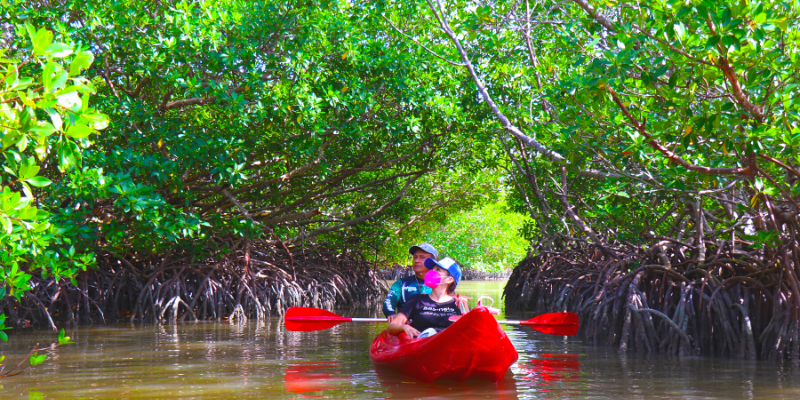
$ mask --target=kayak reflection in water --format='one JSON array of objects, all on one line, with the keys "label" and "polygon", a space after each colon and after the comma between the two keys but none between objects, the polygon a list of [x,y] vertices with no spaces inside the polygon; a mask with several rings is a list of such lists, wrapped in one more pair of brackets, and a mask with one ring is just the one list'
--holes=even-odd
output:
[{"label": "kayak reflection in water", "polygon": [[323,397],[320,395],[310,395],[305,393],[316,392],[322,392],[345,389],[351,385],[351,375],[338,370],[337,362],[333,361],[294,361],[285,367],[284,372],[284,379],[286,392],[291,393],[300,394],[300,397]]},{"label": "kayak reflection in water", "polygon": [[448,319],[452,316],[458,316],[463,314],[462,309],[464,302],[455,298],[455,290],[462,276],[461,270],[457,263],[447,256],[439,262],[432,258],[427,258],[423,263],[429,270],[425,277],[425,285],[433,289],[430,294],[418,294],[411,296],[393,320],[389,323],[388,332],[395,335],[403,333],[412,338],[430,336],[450,326],[453,322]]}]

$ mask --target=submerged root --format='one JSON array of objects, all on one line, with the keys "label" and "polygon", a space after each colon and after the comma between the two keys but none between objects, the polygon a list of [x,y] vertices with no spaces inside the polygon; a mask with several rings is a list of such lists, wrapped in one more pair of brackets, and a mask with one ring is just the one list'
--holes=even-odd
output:
[{"label": "submerged root", "polygon": [[504,291],[506,309],[541,312],[564,311],[577,312],[580,317],[582,334],[595,344],[611,344],[618,347],[620,351],[655,352],[679,355],[717,355],[749,359],[800,360],[800,325],[798,317],[800,298],[796,292],[795,261],[791,250],[780,249],[763,253],[755,252],[731,251],[731,246],[720,242],[706,242],[707,252],[714,255],[700,262],[685,257],[679,246],[668,254],[640,249],[617,249],[617,257],[593,247],[554,253],[544,252],[524,260],[515,268]]},{"label": "submerged root", "polygon": [[352,305],[373,302],[386,290],[374,269],[359,252],[351,251],[332,252],[321,249],[294,248],[290,260],[285,250],[266,242],[250,241],[220,260],[207,260],[201,263],[189,263],[186,258],[136,261],[124,260],[115,255],[103,255],[98,261],[99,267],[80,273],[77,286],[63,280],[58,282],[35,276],[31,281],[32,288],[20,302],[8,297],[0,305],[0,311],[9,317],[7,323],[13,326],[71,324],[89,324],[124,319],[134,322],[175,322],[179,320],[227,319],[243,322],[252,318],[261,320],[270,315],[280,315],[288,307],[299,306],[331,309],[336,305]]}]

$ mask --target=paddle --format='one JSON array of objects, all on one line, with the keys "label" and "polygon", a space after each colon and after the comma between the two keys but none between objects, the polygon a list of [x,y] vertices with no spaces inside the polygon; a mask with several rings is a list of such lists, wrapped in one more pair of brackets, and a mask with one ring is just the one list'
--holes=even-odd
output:
[{"label": "paddle", "polygon": [[564,336],[572,336],[578,333],[579,325],[579,321],[577,313],[565,312],[557,312],[555,313],[548,313],[540,315],[526,321],[498,321],[498,323],[504,324],[521,325],[525,325],[543,333]]},{"label": "paddle", "polygon": [[[344,322],[386,322],[385,318],[353,318],[343,317],[328,311],[315,308],[299,307],[290,307],[287,311],[285,317],[285,327],[291,331],[312,331],[328,329]],[[499,324],[526,325],[543,333],[564,336],[572,336],[578,332],[579,324],[577,313],[546,313],[525,321],[498,321]]]},{"label": "paddle", "polygon": [[291,307],[287,309],[285,317],[285,325],[288,330],[293,331],[313,331],[329,329],[344,322],[386,322],[386,318],[353,318],[343,317],[328,311],[316,308],[300,307]]}]

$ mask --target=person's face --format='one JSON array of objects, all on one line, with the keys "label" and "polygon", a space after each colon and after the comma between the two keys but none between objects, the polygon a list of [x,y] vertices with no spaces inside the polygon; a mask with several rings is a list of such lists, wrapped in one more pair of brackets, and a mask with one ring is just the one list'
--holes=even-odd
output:
[{"label": "person's face", "polygon": [[424,263],[425,259],[433,257],[431,253],[426,252],[422,250],[417,250],[412,256],[413,261],[412,268],[415,274],[424,276],[424,274],[429,270],[425,267]]},{"label": "person's face", "polygon": [[442,277],[442,283],[444,283],[448,285],[454,281],[449,272],[449,271],[437,265],[438,266],[435,266],[433,270],[440,274]]}]

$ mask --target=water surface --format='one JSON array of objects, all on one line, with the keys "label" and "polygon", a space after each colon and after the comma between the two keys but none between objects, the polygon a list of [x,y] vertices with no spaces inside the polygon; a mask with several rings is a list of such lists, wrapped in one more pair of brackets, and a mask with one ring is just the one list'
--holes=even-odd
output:
[{"label": "water surface", "polygon": [[[116,325],[81,327],[67,333],[77,343],[57,348],[46,363],[20,376],[0,380],[0,399],[303,399],[307,398],[352,399],[540,399],[548,398],[601,399],[800,399],[800,370],[789,365],[694,357],[620,356],[611,348],[587,346],[579,337],[564,338],[541,334],[526,327],[505,327],[521,357],[500,383],[442,381],[426,385],[393,371],[375,370],[368,356],[370,341],[386,326],[382,324],[348,323],[321,332],[287,332],[277,317],[260,323],[253,321],[239,326],[224,322],[184,322],[177,325]],[[38,342],[44,344],[52,342],[56,335],[49,330],[12,330],[9,342],[0,344],[0,352],[8,362],[20,359]],[[458,291],[476,298],[482,295],[494,297],[497,306],[504,282],[478,282],[464,281]],[[336,310],[348,316],[377,317],[380,309],[375,308]],[[534,315],[511,314],[500,316],[509,319],[529,319]]]}]

